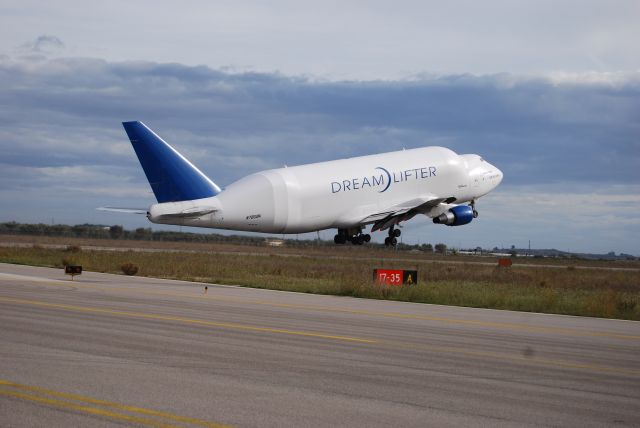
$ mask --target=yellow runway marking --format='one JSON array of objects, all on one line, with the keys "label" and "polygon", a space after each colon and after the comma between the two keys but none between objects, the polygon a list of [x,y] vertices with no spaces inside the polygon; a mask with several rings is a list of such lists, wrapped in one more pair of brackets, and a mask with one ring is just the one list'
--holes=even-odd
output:
[{"label": "yellow runway marking", "polygon": [[227,323],[185,318],[182,317],[134,312],[78,306],[65,304],[60,304],[29,300],[0,297],[0,301],[37,306],[55,308],[70,311],[90,313],[99,313],[111,315],[148,319],[169,321],[213,327],[227,328],[250,331],[283,334],[326,339],[355,342],[364,343],[376,343],[377,340],[312,332],[254,326],[234,323]]},{"label": "yellow runway marking", "polygon": [[[65,409],[69,409],[93,415],[154,427],[179,427],[175,424],[164,422],[167,420],[210,428],[223,428],[225,425],[194,418],[180,416],[169,413],[120,404],[69,393],[60,392],[33,386],[24,385],[0,379],[0,395],[16,398],[37,403]],[[150,419],[106,409],[103,407],[159,418],[157,419]],[[28,393],[18,391],[27,391]],[[46,396],[56,397],[51,398]]]},{"label": "yellow runway marking", "polygon": [[225,323],[177,317],[107,309],[84,307],[78,306],[12,298],[0,297],[0,301],[44,307],[53,308],[70,311],[90,313],[100,313],[110,315],[178,322],[183,323],[225,328],[313,337],[354,342],[389,347],[393,349],[401,348],[422,350],[434,352],[464,355],[485,358],[522,362],[559,367],[581,369],[598,372],[618,373],[636,376],[640,375],[640,370],[629,369],[596,365],[585,363],[530,357],[524,357],[520,355],[507,354],[484,351],[476,351],[460,348],[435,346],[416,343],[388,341],[373,339],[324,334],[320,333],[260,327],[231,323]]},{"label": "yellow runway marking", "polygon": [[61,286],[71,286],[82,288],[110,291],[122,291],[130,293],[188,298],[200,300],[214,300],[218,301],[260,305],[266,306],[295,309],[311,310],[320,312],[337,313],[405,319],[410,319],[439,322],[449,324],[467,325],[488,328],[494,328],[508,330],[561,335],[592,337],[607,337],[625,340],[640,340],[640,335],[619,334],[610,332],[590,331],[569,328],[555,327],[541,327],[522,324],[469,320],[426,315],[409,314],[340,308],[333,308],[320,306],[280,303],[268,301],[216,296],[212,294],[203,295],[200,290],[193,294],[166,291],[150,290],[136,290],[115,286],[100,286],[76,283],[71,284],[61,283],[45,283],[46,285]]},{"label": "yellow runway marking", "polygon": [[[411,319],[440,322],[454,324],[467,325],[524,331],[550,333],[583,336],[608,337],[629,340],[640,340],[640,336],[604,332],[584,331],[574,329],[551,327],[539,327],[520,324],[467,320],[434,316],[396,313],[349,309],[289,304],[284,304],[262,301],[247,301],[239,299],[234,299],[241,303],[249,303],[295,309],[316,310],[314,311],[344,313],[360,315],[376,316],[405,319]],[[219,300],[225,300],[224,297]]]}]

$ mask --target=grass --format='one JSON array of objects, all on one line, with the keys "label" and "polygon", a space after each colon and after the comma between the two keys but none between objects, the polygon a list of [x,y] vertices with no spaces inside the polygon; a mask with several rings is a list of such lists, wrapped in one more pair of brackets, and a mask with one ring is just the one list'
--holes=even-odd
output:
[{"label": "grass", "polygon": [[[456,255],[446,255],[406,251],[397,251],[381,246],[354,246],[350,245],[338,246],[322,246],[310,245],[304,248],[291,246],[275,247],[258,246],[249,244],[231,243],[212,243],[107,239],[100,239],[65,237],[58,237],[27,235],[0,235],[0,245],[33,245],[46,247],[51,245],[55,245],[60,247],[79,246],[86,249],[93,247],[105,247],[121,249],[150,250],[159,250],[193,252],[237,253],[256,252],[263,254],[286,255],[298,255],[302,252],[309,256],[365,258],[380,258],[386,260],[398,259],[422,261],[426,260],[475,261],[496,261],[495,257],[491,256],[475,257]],[[543,258],[519,257],[513,259],[514,265],[528,264],[541,265],[549,265],[635,268],[640,269],[640,260],[589,260],[573,258]]]},{"label": "grass", "polygon": [[[144,252],[130,250],[104,251],[70,248],[65,244],[60,250],[37,246],[0,248],[0,262],[55,267],[62,267],[64,263],[81,264],[85,270],[122,274],[122,265],[132,263],[139,267],[138,275],[145,276],[237,285],[280,290],[450,305],[640,320],[640,272],[631,270],[579,269],[573,267],[552,269],[534,266],[503,268],[491,266],[447,263],[445,258],[438,260],[413,255],[409,258],[389,258],[389,252],[361,252],[346,250],[331,254],[341,257],[328,259],[326,253],[297,249],[304,252],[294,257],[291,253],[268,253],[261,247],[243,247],[243,253],[231,251],[214,253],[205,251],[183,252],[168,251]],[[380,267],[419,270],[419,284],[414,286],[389,287],[372,284],[372,269]],[[472,261],[492,261],[485,259],[463,258]]]}]

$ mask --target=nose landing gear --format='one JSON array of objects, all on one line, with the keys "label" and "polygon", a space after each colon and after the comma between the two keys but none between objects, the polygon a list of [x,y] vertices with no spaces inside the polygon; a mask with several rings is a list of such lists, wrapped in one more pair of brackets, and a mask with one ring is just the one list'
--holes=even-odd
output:
[{"label": "nose landing gear", "polygon": [[477,210],[475,208],[475,200],[472,200],[469,205],[472,208],[473,212],[473,217],[476,218],[480,215],[479,214]]}]

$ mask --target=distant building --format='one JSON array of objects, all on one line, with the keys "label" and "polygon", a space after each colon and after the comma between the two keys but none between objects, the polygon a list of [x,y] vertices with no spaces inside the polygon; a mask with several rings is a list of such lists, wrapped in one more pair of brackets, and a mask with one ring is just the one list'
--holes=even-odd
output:
[{"label": "distant building", "polygon": [[265,244],[268,246],[275,247],[279,247],[284,246],[284,240],[275,238],[268,238],[266,239],[265,240]]}]

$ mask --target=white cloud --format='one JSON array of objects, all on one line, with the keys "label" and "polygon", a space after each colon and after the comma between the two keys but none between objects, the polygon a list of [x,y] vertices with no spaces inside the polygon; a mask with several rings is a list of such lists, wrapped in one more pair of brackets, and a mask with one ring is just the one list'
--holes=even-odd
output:
[{"label": "white cloud", "polygon": [[448,74],[466,72],[481,74],[503,72],[521,74],[557,71],[581,72],[586,70],[611,71],[640,69],[640,30],[637,24],[640,8],[636,0],[619,0],[612,3],[600,0],[567,1],[529,0],[515,2],[503,0],[446,2],[406,0],[402,1],[301,2],[289,0],[270,1],[268,6],[258,1],[220,3],[203,0],[190,1],[187,8],[182,3],[145,1],[128,2],[121,0],[95,4],[90,8],[78,0],[67,0],[45,3],[33,0],[8,0],[0,15],[0,27],[6,31],[0,42],[0,51],[6,52],[43,33],[54,34],[66,42],[68,51],[75,56],[98,56],[112,61],[133,60],[203,64],[213,67],[266,72],[280,71],[288,75],[314,75],[334,80],[353,79],[398,79],[426,71]]},{"label": "white cloud", "polygon": [[[519,224],[523,227],[531,227],[533,221],[538,225],[557,225],[560,221],[568,228],[582,229],[587,232],[594,227],[614,228],[619,227],[640,227],[640,185],[629,185],[622,189],[611,187],[600,188],[598,192],[586,191],[579,188],[573,191],[564,187],[563,191],[554,193],[525,186],[498,191],[491,198],[491,211],[495,213],[499,212],[502,219],[514,224]],[[615,190],[623,193],[607,193]],[[532,213],[536,214],[532,220]]]},{"label": "white cloud", "polygon": [[565,85],[569,84],[589,86],[602,86],[614,88],[620,88],[632,85],[636,86],[640,85],[640,77],[639,70],[633,71],[599,72],[596,71],[576,72],[562,72],[558,71],[549,73],[548,78],[554,85]]}]

